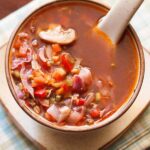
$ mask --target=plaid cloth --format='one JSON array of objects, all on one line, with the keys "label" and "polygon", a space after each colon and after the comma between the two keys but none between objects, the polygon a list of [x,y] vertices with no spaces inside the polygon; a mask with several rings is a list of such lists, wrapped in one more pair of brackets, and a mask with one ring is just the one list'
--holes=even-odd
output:
[{"label": "plaid cloth", "polygon": [[[125,149],[130,150],[134,150],[132,149],[139,150],[146,149],[150,144],[150,106],[144,113],[130,129],[120,138],[107,149],[112,150],[118,150],[116,149],[123,150]],[[32,150],[36,149],[30,141],[24,137],[20,131],[18,131],[11,121],[9,119],[7,115],[3,109],[1,105],[0,108],[0,150]],[[15,27],[22,18],[29,12],[31,12],[27,10],[33,10],[42,5],[48,2],[48,0],[34,0],[27,5],[6,17],[1,20],[0,21],[0,46],[1,46],[7,42],[11,34]],[[145,0],[143,4],[132,20],[131,22],[133,26],[137,32],[145,48],[150,49],[150,0]],[[111,4],[112,4],[117,0],[106,0]]]}]

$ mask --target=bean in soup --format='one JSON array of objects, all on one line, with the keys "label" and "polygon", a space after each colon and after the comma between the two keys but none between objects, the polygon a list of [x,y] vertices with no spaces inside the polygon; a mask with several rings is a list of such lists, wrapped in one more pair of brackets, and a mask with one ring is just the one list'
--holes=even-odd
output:
[{"label": "bean in soup", "polygon": [[128,99],[133,92],[137,81],[139,67],[138,64],[138,53],[129,31],[126,31],[119,44],[112,48],[111,44],[104,42],[103,38],[93,31],[93,27],[97,24],[98,20],[108,12],[95,4],[76,1],[71,2],[67,2],[58,2],[48,6],[37,12],[26,21],[18,32],[13,42],[10,57],[10,69],[13,80],[16,93],[19,101],[24,101],[27,106],[36,113],[42,116],[46,119],[59,125],[75,125],[79,126],[84,125],[91,125],[99,122],[109,117],[121,107]]}]

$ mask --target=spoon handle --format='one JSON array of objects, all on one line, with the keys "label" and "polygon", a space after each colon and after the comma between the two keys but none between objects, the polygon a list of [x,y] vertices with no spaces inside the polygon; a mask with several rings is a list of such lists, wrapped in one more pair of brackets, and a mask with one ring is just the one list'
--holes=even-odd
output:
[{"label": "spoon handle", "polygon": [[140,6],[144,0],[118,0],[116,3],[108,13],[98,24],[98,28],[102,31],[107,35],[108,35],[114,44],[118,44],[117,43],[121,37],[129,22],[132,17]]}]

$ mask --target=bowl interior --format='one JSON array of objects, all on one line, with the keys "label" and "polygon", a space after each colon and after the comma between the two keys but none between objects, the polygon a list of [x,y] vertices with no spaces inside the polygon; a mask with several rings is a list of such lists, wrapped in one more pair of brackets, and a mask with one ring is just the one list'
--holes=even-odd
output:
[{"label": "bowl interior", "polygon": [[[128,30],[137,49],[139,57],[139,72],[137,82],[134,91],[130,96],[126,102],[112,115],[106,119],[98,123],[91,126],[86,126],[88,125],[82,126],[59,126],[48,121],[42,117],[38,115],[24,104],[24,103],[19,101],[15,92],[13,79],[12,78],[9,70],[10,66],[9,65],[10,49],[11,49],[14,38],[22,26],[31,16],[49,5],[51,5],[54,3],[60,3],[65,1],[54,1],[46,5],[39,8],[24,19],[23,20],[18,26],[14,32],[11,37],[7,48],[6,59],[6,75],[8,83],[9,86],[13,96],[14,96],[14,98],[21,108],[31,117],[35,120],[44,125],[51,128],[63,131],[87,131],[103,127],[108,124],[120,117],[124,112],[128,110],[128,109],[132,104],[136,98],[138,94],[141,87],[144,75],[144,61],[143,50],[140,42],[135,32],[131,26],[132,25],[129,25],[127,30]],[[101,2],[96,2],[90,0],[85,2],[87,3],[93,3],[99,5],[99,6],[107,11],[109,10],[109,7]],[[79,0],[82,2],[85,3],[83,0]]]}]

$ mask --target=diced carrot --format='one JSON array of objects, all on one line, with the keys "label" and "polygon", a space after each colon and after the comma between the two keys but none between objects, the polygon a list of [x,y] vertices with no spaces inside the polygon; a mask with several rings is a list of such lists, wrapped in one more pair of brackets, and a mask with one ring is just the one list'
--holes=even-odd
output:
[{"label": "diced carrot", "polygon": [[59,88],[56,92],[56,94],[61,95],[64,93],[64,88],[60,87],[62,88]]},{"label": "diced carrot", "polygon": [[34,88],[38,86],[37,83],[36,84],[33,80],[31,83],[32,88],[33,87]]},{"label": "diced carrot", "polygon": [[34,82],[40,85],[42,85],[46,83],[46,81],[44,77],[42,76],[37,76],[39,77],[34,77]]},{"label": "diced carrot", "polygon": [[63,80],[66,74],[66,71],[62,68],[56,68],[52,75],[52,76],[56,81],[60,81]]},{"label": "diced carrot", "polygon": [[59,60],[61,58],[58,56],[53,56],[52,59],[56,64]]},{"label": "diced carrot", "polygon": [[28,54],[24,53],[19,52],[17,56],[20,57],[26,57],[27,55]]},{"label": "diced carrot", "polygon": [[53,52],[57,53],[62,51],[62,49],[59,44],[52,44],[52,48]]},{"label": "diced carrot", "polygon": [[52,80],[51,76],[49,75],[51,74],[44,74],[45,82],[51,82]]}]

